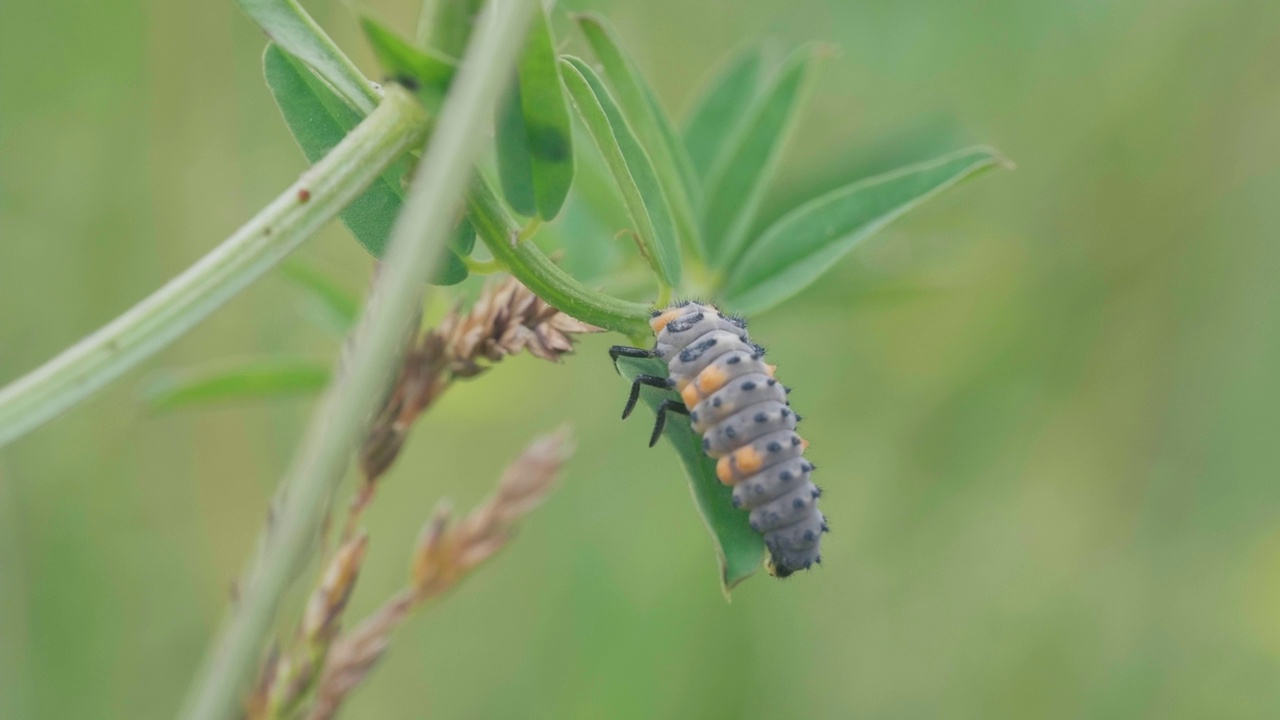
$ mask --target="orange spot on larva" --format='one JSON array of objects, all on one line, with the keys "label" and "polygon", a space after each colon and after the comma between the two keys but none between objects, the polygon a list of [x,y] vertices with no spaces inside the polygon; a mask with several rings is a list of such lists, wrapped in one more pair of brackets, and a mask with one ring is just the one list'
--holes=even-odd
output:
[{"label": "orange spot on larva", "polygon": [[697,405],[701,398],[696,383],[689,383],[680,393],[683,401],[687,407],[692,408]]},{"label": "orange spot on larva", "polygon": [[723,484],[730,485],[734,485],[734,476],[731,464],[731,456],[724,456],[717,461],[716,470],[717,477]]},{"label": "orange spot on larva", "polygon": [[715,392],[724,386],[728,379],[727,375],[723,369],[714,365],[707,367],[697,375],[695,382],[701,395],[709,395]]},{"label": "orange spot on larva", "polygon": [[650,320],[651,327],[655,333],[659,333],[665,328],[667,324],[681,315],[682,311],[679,309],[674,309],[663,313],[656,317]]},{"label": "orange spot on larva", "polygon": [[766,373],[770,378],[775,377],[777,366],[772,364],[765,364]]},{"label": "orange spot on larva", "polygon": [[800,440],[802,451],[803,453],[809,446],[809,442],[800,436]]},{"label": "orange spot on larva", "polygon": [[753,474],[761,469],[763,462],[763,458],[753,447],[748,445],[739,449],[733,453],[733,463],[739,474],[744,476]]}]

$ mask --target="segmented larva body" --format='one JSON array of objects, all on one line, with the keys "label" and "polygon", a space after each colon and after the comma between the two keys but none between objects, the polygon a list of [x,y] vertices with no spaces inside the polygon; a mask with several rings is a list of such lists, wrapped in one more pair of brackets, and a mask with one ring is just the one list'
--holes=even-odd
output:
[{"label": "segmented larva body", "polygon": [[650,323],[658,338],[652,353],[667,363],[670,384],[680,395],[687,410],[693,429],[701,436],[704,453],[717,460],[716,473],[720,481],[733,487],[733,506],[749,511],[751,528],[762,534],[771,556],[770,571],[781,578],[820,562],[820,537],[828,527],[816,504],[821,492],[809,479],[814,468],[802,455],[809,444],[794,431],[799,419],[786,401],[788,390],[775,377],[775,367],[762,361],[766,350],[749,339],[744,319],[726,315],[709,305],[689,301],[657,311]]}]

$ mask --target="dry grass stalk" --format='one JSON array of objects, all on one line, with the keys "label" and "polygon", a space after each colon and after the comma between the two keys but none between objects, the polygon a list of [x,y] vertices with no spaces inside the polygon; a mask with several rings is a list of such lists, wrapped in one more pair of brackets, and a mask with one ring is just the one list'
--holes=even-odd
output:
[{"label": "dry grass stalk", "polygon": [[393,386],[360,451],[359,461],[364,480],[352,505],[345,535],[354,529],[354,522],[373,494],[377,479],[386,472],[398,456],[410,428],[417,419],[455,380],[475,377],[506,357],[526,352],[536,357],[555,362],[572,351],[575,335],[601,331],[570,317],[544,302],[512,277],[487,283],[475,304],[465,314],[455,307],[435,329],[427,331],[407,353],[399,377]]},{"label": "dry grass stalk", "polygon": [[390,600],[353,630],[335,640],[329,650],[310,715],[311,720],[327,720],[335,715],[344,700],[365,679],[389,646],[391,633],[413,611],[426,601],[454,587],[472,571],[504,546],[511,538],[516,522],[544,499],[572,451],[568,431],[562,431],[537,439],[505,471],[494,494],[457,524],[451,525],[452,511],[442,502],[424,528],[414,556],[410,587]]},{"label": "dry grass stalk", "polygon": [[281,653],[278,647],[273,647],[265,662],[259,681],[247,704],[245,717],[255,720],[262,718],[284,718],[294,716],[313,685],[330,644],[339,632],[341,618],[363,563],[367,547],[367,534],[361,533],[341,546],[329,562],[319,585],[313,592],[306,607],[297,638],[287,653]]}]

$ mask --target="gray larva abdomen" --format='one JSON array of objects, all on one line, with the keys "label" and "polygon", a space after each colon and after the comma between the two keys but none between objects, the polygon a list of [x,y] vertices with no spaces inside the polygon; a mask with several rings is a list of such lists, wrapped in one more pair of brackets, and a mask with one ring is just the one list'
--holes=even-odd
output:
[{"label": "gray larva abdomen", "polygon": [[820,492],[809,478],[814,466],[802,457],[807,444],[794,431],[798,418],[786,402],[786,390],[773,376],[773,368],[763,361],[764,349],[751,342],[742,320],[725,316],[712,306],[686,302],[657,312],[652,323],[657,334],[655,353],[667,363],[669,376],[688,408],[693,429],[702,436],[704,452],[717,460],[717,474],[721,481],[733,486],[733,504],[749,513],[750,526],[763,534],[775,574],[783,577],[820,561],[820,535],[826,531],[825,516],[816,508]]}]

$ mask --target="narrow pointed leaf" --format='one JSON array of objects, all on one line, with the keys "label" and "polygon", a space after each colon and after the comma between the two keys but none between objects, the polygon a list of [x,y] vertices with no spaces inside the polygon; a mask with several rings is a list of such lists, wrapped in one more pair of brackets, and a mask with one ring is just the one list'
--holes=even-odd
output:
[{"label": "narrow pointed leaf", "polygon": [[596,73],[580,59],[566,56],[561,59],[562,73],[570,98],[618,186],[635,231],[651,265],[664,284],[676,287],[681,277],[681,262],[676,231],[669,207],[649,158],[629,126],[609,91]]},{"label": "narrow pointed leaf", "polygon": [[[747,512],[732,507],[732,488],[721,483],[715,474],[715,462],[702,452],[700,439],[691,427],[687,417],[669,412],[663,435],[676,451],[685,470],[697,509],[712,537],[720,567],[722,589],[727,598],[733,588],[762,567],[765,551],[762,536],[749,527]],[[618,366],[623,376],[630,380],[638,374],[666,376],[666,366],[659,360],[620,358]],[[653,412],[666,399],[680,400],[675,393],[645,386],[642,390],[642,398]]]},{"label": "narrow pointed leaf", "polygon": [[[314,75],[307,67],[274,44],[269,44],[264,54],[264,72],[267,83],[291,132],[309,162],[314,163],[330,151],[361,119],[361,115],[345,104],[326,83]],[[382,257],[393,224],[403,203],[404,191],[401,180],[409,166],[407,158],[394,164],[339,215],[359,243],[375,257]],[[432,284],[448,285],[460,282],[467,276],[466,268],[454,253],[449,253]]]},{"label": "narrow pointed leaf", "polygon": [[685,126],[683,141],[694,172],[700,181],[705,180],[711,169],[719,159],[727,141],[738,132],[757,95],[762,58],[759,47],[750,47],[734,57],[711,81],[696,101]]},{"label": "narrow pointed leaf", "polygon": [[575,17],[601,65],[625,117],[649,156],[664,194],[671,209],[677,229],[686,246],[701,256],[702,247],[693,207],[692,194],[697,185],[688,181],[693,177],[692,167],[668,116],[640,71],[622,49],[612,28],[603,17],[593,12]]},{"label": "narrow pointed leaf", "polygon": [[363,16],[360,20],[361,27],[380,65],[389,77],[404,85],[413,87],[419,98],[430,111],[437,113],[456,71],[455,63],[447,58],[415,47],[371,18]]},{"label": "narrow pointed leaf", "polygon": [[778,165],[782,150],[799,114],[799,109],[808,96],[817,52],[813,45],[796,50],[787,58],[778,74],[750,109],[742,125],[728,142],[707,179],[703,227],[704,241],[707,245],[709,265],[717,269],[727,269],[741,251],[765,193]]},{"label": "narrow pointed leaf", "polygon": [[416,36],[419,45],[431,47],[453,58],[461,58],[472,33],[475,20],[484,4],[484,0],[423,0],[419,16]]},{"label": "narrow pointed leaf", "polygon": [[809,201],[782,217],[761,235],[733,268],[725,288],[726,303],[738,311],[752,313],[763,311],[804,289],[862,241],[895,219],[949,188],[988,169],[1006,163],[996,152],[978,146],[857,182]]},{"label": "narrow pointed leaf", "polygon": [[307,315],[316,318],[325,329],[331,330],[343,337],[355,324],[360,306],[358,298],[339,285],[334,279],[312,266],[292,259],[278,266],[282,275],[306,291],[309,307],[315,309]]},{"label": "narrow pointed leaf", "polygon": [[312,394],[322,391],[329,381],[330,373],[328,366],[309,359],[274,358],[252,360],[242,364],[205,369],[183,371],[162,376],[155,380],[144,393],[148,406],[154,411],[164,411],[228,400],[255,400]]},{"label": "narrow pointed leaf", "polygon": [[686,151],[681,137],[651,87],[645,84],[646,97],[655,114],[660,118],[658,126],[662,138],[676,166],[689,208],[690,232],[696,241],[698,253],[701,257],[703,250],[696,208],[701,204],[701,184]]},{"label": "narrow pointed leaf", "polygon": [[561,82],[551,27],[544,10],[533,24],[517,69],[517,77],[506,99],[497,110],[497,148],[499,175],[504,194],[512,208],[526,216],[538,216],[546,220],[554,218],[562,206],[573,181],[574,171],[572,128]]},{"label": "narrow pointed leaf", "polygon": [[237,0],[237,4],[267,35],[274,43],[311,68],[335,89],[344,102],[362,114],[370,113],[379,101],[379,95],[351,60],[341,52],[324,31],[305,11],[296,0]]}]

